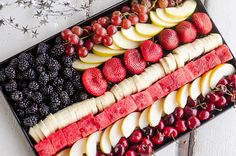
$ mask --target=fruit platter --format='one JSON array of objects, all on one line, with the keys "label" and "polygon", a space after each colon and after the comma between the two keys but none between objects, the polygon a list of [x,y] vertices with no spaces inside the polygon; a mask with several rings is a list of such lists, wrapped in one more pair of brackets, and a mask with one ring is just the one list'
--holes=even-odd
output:
[{"label": "fruit platter", "polygon": [[123,1],[108,9],[59,33],[40,43],[0,63],[0,81],[1,89],[24,134],[36,155],[45,156],[149,156],[216,117],[236,105],[236,66],[235,59],[220,33],[206,11],[202,3],[197,0],[134,0],[130,1]]}]

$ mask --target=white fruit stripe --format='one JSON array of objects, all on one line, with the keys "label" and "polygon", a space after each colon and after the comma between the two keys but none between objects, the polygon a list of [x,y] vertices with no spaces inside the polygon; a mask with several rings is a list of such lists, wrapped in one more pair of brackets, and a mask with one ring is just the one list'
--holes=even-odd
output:
[{"label": "white fruit stripe", "polygon": [[188,17],[181,18],[177,19],[179,18],[172,18],[168,16],[165,12],[165,10],[161,8],[157,8],[156,11],[156,15],[163,21],[168,23],[172,23],[175,24],[179,22],[183,21]]},{"label": "white fruit stripe", "polygon": [[196,79],[190,84],[189,89],[189,96],[194,100],[196,100],[199,95],[201,94],[200,87],[200,83],[201,77],[200,77]]},{"label": "white fruit stripe", "polygon": [[186,84],[180,88],[177,92],[176,97],[177,102],[179,107],[184,108],[187,103],[187,100],[189,95],[188,91],[189,87],[189,84]]},{"label": "white fruit stripe", "polygon": [[157,15],[156,12],[152,11],[150,11],[150,18],[153,24],[158,25],[156,26],[162,27],[169,28],[174,26],[178,24],[179,23],[170,23],[162,21]]},{"label": "white fruit stripe", "polygon": [[92,64],[97,64],[105,62],[113,57],[111,56],[106,56],[108,57],[103,56],[99,56],[92,53],[87,53],[89,54],[85,57],[80,57],[80,60],[85,63]]},{"label": "white fruit stripe", "polygon": [[122,89],[116,84],[117,85],[114,85],[111,90],[111,91],[115,97],[118,102],[120,100],[124,97]]},{"label": "white fruit stripe", "polygon": [[34,129],[31,127],[30,126],[29,132],[30,136],[34,139],[34,141],[38,142],[36,143],[40,142],[40,138],[39,137],[36,133]]},{"label": "white fruit stripe", "polygon": [[95,44],[92,50],[94,54],[95,54],[99,56],[114,56],[123,54],[125,51],[124,49],[117,50],[106,47],[102,45],[99,45]]},{"label": "white fruit stripe", "polygon": [[136,42],[148,40],[149,39],[153,37],[151,36],[146,36],[138,34],[134,27],[132,26],[128,29],[121,28],[121,32],[123,36],[132,41],[136,41]]},{"label": "white fruit stripe", "polygon": [[209,93],[211,89],[209,83],[209,81],[212,70],[209,71],[203,74],[202,78],[201,76],[200,85],[200,89],[201,93],[204,97],[208,94],[206,93]]},{"label": "white fruit stripe", "polygon": [[143,23],[137,23],[135,26],[135,28],[137,32],[138,33],[142,35],[144,35],[152,37],[156,35],[164,29],[163,27],[160,27],[153,24]]},{"label": "white fruit stripe", "polygon": [[88,69],[88,68],[92,68],[97,67],[101,65],[101,63],[92,64],[88,64],[83,62],[78,59],[74,61],[72,65],[73,68],[77,70],[81,70],[82,71]]}]

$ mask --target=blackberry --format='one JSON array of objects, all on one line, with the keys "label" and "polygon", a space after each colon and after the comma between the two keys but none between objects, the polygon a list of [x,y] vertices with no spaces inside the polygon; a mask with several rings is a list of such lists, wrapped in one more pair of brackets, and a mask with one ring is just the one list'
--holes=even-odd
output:
[{"label": "blackberry", "polygon": [[52,93],[53,91],[53,87],[51,85],[47,85],[42,87],[41,88],[40,90],[43,95],[48,95]]},{"label": "blackberry", "polygon": [[72,77],[73,76],[73,72],[72,68],[65,68],[63,71],[63,75],[65,79],[68,79]]},{"label": "blackberry", "polygon": [[73,95],[75,91],[73,84],[69,81],[67,81],[66,83],[65,81],[64,87],[65,91],[69,94],[69,96]]},{"label": "blackberry", "polygon": [[65,46],[62,44],[58,44],[56,45],[51,49],[50,54],[54,57],[56,58],[62,55],[65,51]]},{"label": "blackberry", "polygon": [[16,76],[16,79],[19,80],[24,80],[24,76],[22,72],[18,72]]},{"label": "blackberry", "polygon": [[23,75],[26,80],[34,80],[35,78],[35,71],[31,68],[27,69],[29,70],[23,72]]},{"label": "blackberry", "polygon": [[56,44],[61,44],[63,40],[62,39],[59,35],[57,38],[56,36],[55,43]]},{"label": "blackberry", "polygon": [[63,56],[61,60],[62,61],[62,65],[65,67],[71,67],[73,62],[72,58],[71,57]]},{"label": "blackberry", "polygon": [[29,83],[28,88],[32,90],[33,91],[35,91],[39,89],[39,84],[37,82],[33,81]]},{"label": "blackberry", "polygon": [[84,89],[83,85],[81,81],[81,76],[78,74],[72,78],[73,81],[72,82],[75,88],[80,91]]},{"label": "blackberry", "polygon": [[52,84],[54,85],[52,86],[59,86],[63,85],[64,81],[62,78],[58,77],[56,78],[55,78]]},{"label": "blackberry", "polygon": [[36,125],[38,121],[38,117],[36,115],[32,115],[32,116],[27,117],[23,119],[23,125],[27,127],[31,127],[35,125],[35,123]]},{"label": "blackberry", "polygon": [[30,103],[29,100],[25,99],[26,100],[23,100],[19,102],[17,102],[16,106],[18,106],[20,108],[24,109],[28,107]]},{"label": "blackberry", "polygon": [[14,69],[11,67],[6,67],[5,70],[5,75],[10,79],[14,79],[16,74]]},{"label": "blackberry", "polygon": [[26,88],[27,86],[27,82],[25,81],[20,80],[19,82],[18,80],[18,87],[22,89],[22,88]]},{"label": "blackberry", "polygon": [[4,82],[6,79],[5,71],[2,69],[0,69],[0,82]]},{"label": "blackberry", "polygon": [[51,58],[46,62],[46,66],[49,70],[53,71],[57,70],[56,71],[60,70],[61,66],[58,61],[52,58]]},{"label": "blackberry", "polygon": [[25,88],[21,91],[23,92],[23,96],[27,98],[27,99],[31,99],[33,97],[33,93],[30,89],[26,88]]},{"label": "blackberry", "polygon": [[63,106],[64,107],[68,106],[71,102],[68,94],[66,91],[63,91],[59,93],[59,97],[61,101],[61,103]]},{"label": "blackberry", "polygon": [[34,103],[24,111],[27,113],[25,114],[30,115],[31,114],[36,115],[38,112],[38,105],[35,103]]},{"label": "blackberry", "polygon": [[11,95],[11,99],[14,101],[21,101],[23,99],[23,95],[22,92],[15,90],[17,91],[12,92]]},{"label": "blackberry", "polygon": [[82,101],[88,99],[88,94],[85,92],[77,92],[75,95],[76,102],[77,101]]},{"label": "blackberry", "polygon": [[49,106],[48,106],[43,103],[44,104],[40,104],[39,108],[39,112],[41,116],[45,117],[46,116],[50,113]]},{"label": "blackberry", "polygon": [[20,71],[24,71],[29,68],[29,62],[27,60],[21,59],[20,59],[18,64],[18,68]]},{"label": "blackberry", "polygon": [[63,86],[55,86],[54,89],[56,92],[59,92],[63,91]]},{"label": "blackberry", "polygon": [[58,93],[54,92],[50,94],[50,102],[59,101],[60,101]]},{"label": "blackberry", "polygon": [[29,53],[23,52],[25,53],[21,53],[18,57],[18,59],[25,60],[29,60],[31,56],[32,57],[33,56]]},{"label": "blackberry", "polygon": [[60,103],[51,103],[50,106],[50,111],[51,113],[55,113],[55,112],[59,111],[60,107]]},{"label": "blackberry", "polygon": [[9,64],[9,66],[15,69],[17,67],[18,63],[18,60],[19,62],[18,58],[15,58],[11,60]]},{"label": "blackberry", "polygon": [[58,75],[58,71],[48,71],[49,79],[50,80],[51,80],[55,79]]},{"label": "blackberry", "polygon": [[41,65],[41,66],[44,65],[47,60],[48,58],[49,60],[49,56],[47,54],[43,53],[44,54],[41,54],[37,57],[35,61],[38,66]]},{"label": "blackberry", "polygon": [[22,118],[25,116],[25,111],[21,109],[16,109],[16,112],[19,117]]},{"label": "blackberry", "polygon": [[40,74],[41,73],[45,71],[45,68],[42,66],[37,66],[36,68],[36,72]]},{"label": "blackberry", "polygon": [[48,83],[49,79],[49,75],[47,74],[45,73],[47,72],[43,72],[39,75],[38,82],[39,84],[43,86],[44,86]]},{"label": "blackberry", "polygon": [[37,52],[35,52],[39,55],[40,54],[45,53],[49,50],[50,46],[47,44],[43,42],[42,42],[38,45]]},{"label": "blackberry", "polygon": [[33,93],[33,95],[32,100],[37,103],[41,103],[43,101],[43,97],[41,93],[40,92],[37,92]]},{"label": "blackberry", "polygon": [[8,92],[16,91],[17,87],[17,84],[15,80],[10,80],[9,82],[5,84],[5,90]]}]

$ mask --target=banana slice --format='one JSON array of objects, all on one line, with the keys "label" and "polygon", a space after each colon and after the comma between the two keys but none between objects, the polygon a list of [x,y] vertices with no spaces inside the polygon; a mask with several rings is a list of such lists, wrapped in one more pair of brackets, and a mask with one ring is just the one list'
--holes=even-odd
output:
[{"label": "banana slice", "polygon": [[34,129],[31,127],[30,126],[29,133],[30,135],[34,140],[35,141],[38,143],[41,139],[39,137],[36,133]]},{"label": "banana slice", "polygon": [[143,78],[138,75],[135,75],[132,77],[134,81],[138,91],[139,92],[146,88],[146,85],[144,81],[145,81]]},{"label": "banana slice", "polygon": [[184,62],[186,62],[190,60],[188,52],[188,50],[185,45],[183,45],[173,50],[173,54],[178,54],[183,58]]},{"label": "banana slice", "polygon": [[34,131],[40,139],[41,140],[43,140],[45,137],[38,124],[37,124],[33,127]]},{"label": "banana slice", "polygon": [[183,67],[185,63],[184,62],[182,57],[180,56],[182,55],[177,54],[173,54],[174,57],[178,68],[179,68]]},{"label": "banana slice", "polygon": [[104,95],[101,96],[101,100],[102,108],[104,109],[108,107],[112,104],[115,103],[115,99],[114,95],[110,92],[108,91],[109,92],[105,92]]},{"label": "banana slice", "polygon": [[67,107],[69,112],[71,116],[71,122],[73,123],[77,121],[77,117],[75,112],[72,106],[68,106],[70,107]]},{"label": "banana slice", "polygon": [[172,73],[171,72],[171,71],[165,59],[163,57],[161,60],[160,58],[160,62],[163,67],[166,74]]},{"label": "banana slice", "polygon": [[63,109],[59,111],[54,114],[56,119],[57,119],[58,123],[59,123],[59,127],[60,129],[65,127],[70,124],[73,123],[72,120],[71,114],[70,113],[68,109],[66,108],[64,109]]},{"label": "banana slice", "polygon": [[157,80],[164,77],[166,75],[165,71],[163,67],[160,63],[155,63],[157,64],[154,64],[150,67],[153,67],[154,70],[157,75]]},{"label": "banana slice", "polygon": [[139,75],[140,77],[144,82],[142,83],[144,83],[143,86],[144,89],[149,87],[152,83],[150,80],[150,76],[147,74],[143,72],[143,73]]},{"label": "banana slice", "polygon": [[115,97],[117,101],[121,100],[124,96],[122,91],[120,87],[116,84],[117,85],[114,85],[111,89],[111,91]]},{"label": "banana slice", "polygon": [[96,105],[99,111],[100,112],[104,111],[103,110],[101,99],[101,96],[95,98]]},{"label": "banana slice", "polygon": [[46,117],[43,121],[45,125],[48,129],[50,132],[50,134],[56,131],[56,128],[54,128],[51,122],[50,118]]},{"label": "banana slice", "polygon": [[[49,114],[46,119],[50,122],[50,126],[53,130],[54,133],[57,129],[59,129],[58,125],[59,125],[57,121],[57,120],[53,114]],[[47,127],[47,122],[46,121],[44,122],[46,125]]]},{"label": "banana slice", "polygon": [[132,89],[132,94],[137,92],[138,90],[135,84],[133,77],[130,77],[126,79],[129,81],[130,86]]},{"label": "banana slice", "polygon": [[205,53],[206,53],[214,49],[214,45],[215,46],[213,41],[209,38],[209,36],[208,36],[206,37],[205,37],[201,39],[204,44],[204,49]]},{"label": "banana slice", "polygon": [[204,53],[204,44],[201,39],[196,39],[193,43],[192,41],[192,45],[194,49],[195,57],[197,57]]},{"label": "banana slice", "polygon": [[186,44],[184,45],[186,49],[188,49],[188,51],[187,51],[189,56],[189,60],[191,60],[195,58],[195,51],[191,43]]},{"label": "banana slice", "polygon": [[118,85],[121,89],[123,93],[124,97],[125,97],[132,94],[133,89],[132,88],[130,84],[128,79],[124,79],[123,81],[118,84]]},{"label": "banana slice", "polygon": [[222,45],[223,43],[223,39],[221,35],[217,33],[211,33],[210,36],[214,36],[215,38],[216,41],[217,39],[218,46]]},{"label": "banana slice", "polygon": [[175,71],[177,67],[176,62],[174,56],[170,53],[164,58],[167,64],[168,65],[171,72]]},{"label": "banana slice", "polygon": [[44,135],[46,137],[48,137],[51,133],[50,132],[42,120],[38,123],[38,125],[41,131]]}]

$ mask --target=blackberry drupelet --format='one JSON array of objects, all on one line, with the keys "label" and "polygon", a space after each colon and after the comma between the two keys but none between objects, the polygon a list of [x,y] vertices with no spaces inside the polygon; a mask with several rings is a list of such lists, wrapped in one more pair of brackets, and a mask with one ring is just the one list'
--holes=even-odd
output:
[{"label": "blackberry drupelet", "polygon": [[61,66],[58,61],[52,58],[49,58],[47,62],[46,61],[46,66],[49,70],[53,71],[57,70],[56,71],[60,70]]},{"label": "blackberry drupelet", "polygon": [[45,85],[47,86],[43,86],[40,88],[40,92],[44,95],[48,95],[52,93],[53,91],[53,87],[50,85]]},{"label": "blackberry drupelet", "polygon": [[63,91],[63,86],[54,86],[54,91],[59,92]]},{"label": "blackberry drupelet", "polygon": [[71,57],[63,56],[61,60],[63,66],[66,67],[71,67],[73,62],[73,61]]},{"label": "blackberry drupelet", "polygon": [[0,82],[4,82],[6,79],[6,77],[4,69],[0,69]]},{"label": "blackberry drupelet", "polygon": [[42,117],[45,117],[46,116],[50,113],[49,106],[48,106],[43,103],[41,104],[40,104],[39,108],[39,112]]},{"label": "blackberry drupelet", "polygon": [[31,99],[33,97],[33,93],[30,89],[26,88],[25,88],[21,91],[23,92],[23,96],[27,98],[27,99]]},{"label": "blackberry drupelet", "polygon": [[20,80],[20,81],[24,80],[24,76],[22,72],[18,72],[16,75],[16,80]]},{"label": "blackberry drupelet", "polygon": [[65,79],[69,79],[73,76],[73,72],[72,68],[65,68],[63,71],[63,76]]},{"label": "blackberry drupelet", "polygon": [[36,125],[38,121],[38,117],[36,115],[32,115],[32,116],[27,117],[23,119],[23,125],[27,127],[31,127],[35,125],[35,123]]},{"label": "blackberry drupelet", "polygon": [[23,72],[23,75],[26,80],[30,80],[31,81],[35,79],[35,71],[31,68],[27,69],[29,70]]},{"label": "blackberry drupelet", "polygon": [[18,58],[15,58],[11,60],[9,64],[9,66],[15,69],[17,66],[19,61]]},{"label": "blackberry drupelet", "polygon": [[39,76],[38,81],[39,84],[43,86],[44,86],[48,83],[49,79],[49,75],[45,72],[42,72]]},{"label": "blackberry drupelet", "polygon": [[39,74],[45,71],[45,68],[43,66],[39,66],[37,67],[36,68],[36,72]]},{"label": "blackberry drupelet", "polygon": [[16,74],[14,69],[11,67],[6,67],[5,69],[5,73],[6,77],[8,77],[10,79],[14,79]]},{"label": "blackberry drupelet", "polygon": [[64,81],[62,78],[58,77],[56,78],[55,78],[52,84],[52,85],[56,87],[56,86],[60,86],[63,85]]},{"label": "blackberry drupelet", "polygon": [[64,87],[65,91],[70,95],[68,96],[72,96],[74,94],[75,90],[73,85],[72,82],[68,81],[66,83],[65,81]]},{"label": "blackberry drupelet", "polygon": [[34,92],[32,98],[32,100],[36,103],[41,103],[43,101],[43,97],[41,93],[39,92]]},{"label": "blackberry drupelet", "polygon": [[42,54],[41,54],[37,57],[35,61],[36,63],[36,65],[41,66],[45,64],[45,63],[49,58],[48,54],[44,53]]},{"label": "blackberry drupelet", "polygon": [[52,48],[50,52],[51,56],[55,57],[56,58],[62,55],[65,51],[65,46],[62,44],[58,44],[56,45]]},{"label": "blackberry drupelet", "polygon": [[39,84],[36,82],[35,81],[31,81],[28,86],[28,88],[32,90],[33,91],[35,91],[39,89]]},{"label": "blackberry drupelet", "polygon": [[20,71],[24,71],[29,68],[29,62],[27,60],[21,59],[20,59],[18,64],[18,68]]},{"label": "blackberry drupelet", "polygon": [[8,92],[16,91],[17,87],[17,82],[14,80],[10,80],[9,82],[5,84],[5,90]]},{"label": "blackberry drupelet", "polygon": [[58,71],[48,71],[49,79],[50,80],[54,80],[58,75]]},{"label": "blackberry drupelet", "polygon": [[30,107],[26,108],[26,110],[25,111],[27,115],[33,114],[31,115],[37,115],[38,111],[38,105],[35,103],[33,103]]},{"label": "blackberry drupelet", "polygon": [[24,100],[17,102],[16,105],[17,106],[22,109],[24,109],[28,107],[30,103],[29,100],[25,99]]},{"label": "blackberry drupelet", "polygon": [[64,107],[68,106],[71,102],[68,94],[66,91],[62,91],[59,93],[59,97],[61,101],[62,106]]},{"label": "blackberry drupelet", "polygon": [[17,90],[11,93],[11,99],[14,101],[21,101],[23,99],[23,95],[22,92],[21,92]]},{"label": "blackberry drupelet", "polygon": [[50,98],[50,102],[59,101],[60,101],[58,93],[54,92],[50,94],[49,97]]},{"label": "blackberry drupelet", "polygon": [[49,50],[50,46],[47,44],[43,42],[39,44],[37,50],[36,54],[39,54],[37,55],[45,53]]}]

